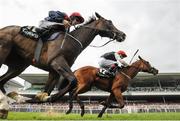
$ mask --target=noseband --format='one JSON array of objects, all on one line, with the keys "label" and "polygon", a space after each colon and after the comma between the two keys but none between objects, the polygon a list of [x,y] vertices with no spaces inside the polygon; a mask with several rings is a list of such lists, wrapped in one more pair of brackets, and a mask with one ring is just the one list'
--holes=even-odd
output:
[{"label": "noseband", "polygon": [[103,29],[98,29],[94,27],[86,26],[81,26],[85,28],[94,29],[95,31],[99,30],[98,31],[111,32],[113,33],[113,37],[112,40],[115,40],[115,38],[117,34],[118,31],[115,31]]}]

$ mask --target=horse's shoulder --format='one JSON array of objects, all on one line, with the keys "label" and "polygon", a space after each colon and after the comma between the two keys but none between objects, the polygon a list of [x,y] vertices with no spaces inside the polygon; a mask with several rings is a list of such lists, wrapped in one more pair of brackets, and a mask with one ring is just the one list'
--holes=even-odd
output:
[{"label": "horse's shoulder", "polygon": [[80,68],[75,71],[77,73],[81,72],[79,73],[85,73],[91,71],[97,70],[99,68],[92,66],[84,66]]},{"label": "horse's shoulder", "polygon": [[85,66],[82,68],[89,70],[99,69],[97,67],[91,66]]}]

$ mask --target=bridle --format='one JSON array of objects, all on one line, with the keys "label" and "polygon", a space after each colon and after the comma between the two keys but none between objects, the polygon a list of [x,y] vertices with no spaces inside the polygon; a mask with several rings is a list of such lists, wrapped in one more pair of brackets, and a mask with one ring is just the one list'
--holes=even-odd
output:
[{"label": "bridle", "polygon": [[[113,34],[113,38],[109,40],[109,41],[104,44],[100,46],[89,45],[89,46],[94,47],[102,47],[115,40],[115,38],[117,34],[117,32],[108,30],[100,29],[95,28],[88,26],[80,26],[82,27],[95,30],[96,33],[97,29],[99,31],[112,32]],[[81,47],[83,50],[83,45],[80,40],[79,40],[70,34],[66,32],[65,35],[65,37],[68,36],[72,38],[77,42],[78,42],[78,43]],[[64,43],[64,40],[61,46],[61,49]],[[75,29],[77,29],[76,27]],[[65,41],[65,38],[64,39]]]},{"label": "bridle", "polygon": [[[142,71],[143,67],[144,69],[144,64],[147,65],[144,61],[145,60],[141,60],[143,64],[142,68],[138,67],[142,64],[140,64],[137,66],[130,65],[132,66],[129,67],[132,67],[136,69],[137,71],[138,69],[138,72]],[[127,77],[129,79],[133,79],[131,77],[122,71],[120,73]],[[149,71],[150,73],[153,69],[153,68],[152,66]]]},{"label": "bridle", "polygon": [[[143,60],[141,60],[143,64],[141,69],[140,67],[139,69],[140,64],[138,67],[134,66],[130,66],[135,68],[139,71],[142,71],[144,67],[144,65],[149,66],[145,63],[147,62]],[[153,67],[150,67],[149,71],[147,72],[152,72],[153,71]]]},{"label": "bridle", "polygon": [[108,30],[102,29],[98,29],[93,27],[87,26],[82,26],[82,27],[90,29],[94,29],[96,32],[97,30],[100,31],[104,32],[102,31],[107,32],[112,32],[113,33],[113,37],[112,38],[111,37],[109,41],[99,46],[91,45],[88,46],[93,47],[98,47],[96,48],[102,47],[115,40],[116,36],[117,36],[117,32],[115,31]]}]

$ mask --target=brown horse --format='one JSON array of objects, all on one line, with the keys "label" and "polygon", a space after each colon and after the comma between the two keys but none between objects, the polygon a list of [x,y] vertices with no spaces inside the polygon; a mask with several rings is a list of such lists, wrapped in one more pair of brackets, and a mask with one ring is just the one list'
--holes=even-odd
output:
[{"label": "brown horse", "polygon": [[[151,66],[149,62],[146,61],[139,56],[139,59],[141,60],[138,60],[129,66],[122,69],[117,69],[115,78],[104,78],[97,76],[98,71],[99,73],[99,68],[94,67],[90,66],[87,66],[80,68],[74,72],[74,74],[76,77],[78,81],[77,86],[70,94],[70,98],[69,109],[67,112],[67,114],[71,112],[73,107],[72,97],[76,99],[79,104],[81,108],[81,116],[85,115],[84,114],[84,104],[81,102],[79,96],[78,98],[78,94],[83,93],[84,93],[90,90],[92,86],[94,86],[104,91],[110,92],[110,96],[107,99],[103,104],[104,106],[100,113],[99,113],[98,117],[102,117],[103,113],[105,112],[106,108],[123,108],[124,106],[124,102],[123,98],[122,93],[127,90],[128,84],[130,80],[134,78],[137,74],[139,72],[144,72],[151,73],[155,75],[158,73],[158,70]],[[110,103],[115,96],[116,101],[118,102],[119,106],[114,106],[110,104]]]},{"label": "brown horse", "polygon": [[64,92],[68,91],[72,86],[76,85],[76,78],[70,68],[73,64],[77,57],[92,41],[97,34],[103,37],[108,37],[112,39],[116,40],[120,42],[125,40],[126,35],[115,27],[110,20],[107,20],[99,15],[98,13],[95,13],[98,19],[92,18],[90,21],[68,34],[62,48],[61,47],[65,34],[61,34],[58,38],[53,41],[48,41],[44,43],[41,53],[40,59],[38,63],[32,63],[32,59],[34,58],[34,53],[37,42],[33,39],[27,38],[21,35],[20,32],[21,26],[10,26],[0,29],[0,65],[5,64],[8,66],[8,71],[4,75],[0,77],[0,88],[5,94],[4,85],[9,79],[19,75],[23,71],[30,65],[32,65],[39,68],[50,72],[48,80],[45,87],[45,92],[50,94],[54,87],[54,86],[61,76],[65,77],[69,81],[69,85],[65,88]]}]

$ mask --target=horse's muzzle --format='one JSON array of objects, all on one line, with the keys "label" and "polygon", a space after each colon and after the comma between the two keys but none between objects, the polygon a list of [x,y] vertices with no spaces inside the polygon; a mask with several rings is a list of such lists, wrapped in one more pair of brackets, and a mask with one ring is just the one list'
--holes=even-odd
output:
[{"label": "horse's muzzle", "polygon": [[115,41],[122,42],[126,39],[126,34],[122,32],[120,33],[116,33],[115,39],[117,40]]},{"label": "horse's muzzle", "polygon": [[154,74],[152,75],[157,75],[159,71],[157,71],[159,70],[153,67],[150,69],[150,73]]}]

